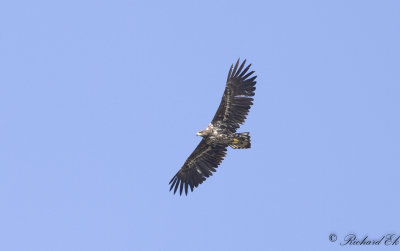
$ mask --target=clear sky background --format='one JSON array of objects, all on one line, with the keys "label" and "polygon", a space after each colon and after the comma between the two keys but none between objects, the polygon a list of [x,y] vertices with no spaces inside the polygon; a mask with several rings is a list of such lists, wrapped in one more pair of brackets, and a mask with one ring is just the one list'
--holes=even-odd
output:
[{"label": "clear sky background", "polygon": [[[345,250],[338,244],[349,232],[377,239],[387,233],[400,234],[399,199],[400,157],[400,1],[72,1],[40,1],[1,1],[0,9],[0,250],[74,250]],[[252,63],[258,77],[255,101],[246,123],[239,131],[251,131],[252,150],[229,150],[226,158],[213,176],[186,197],[170,194],[168,183],[201,139],[194,134],[210,122],[219,104],[229,67],[238,57]],[[337,233],[338,241],[332,244],[328,238],[331,233]],[[383,244],[370,250],[389,250]]]}]

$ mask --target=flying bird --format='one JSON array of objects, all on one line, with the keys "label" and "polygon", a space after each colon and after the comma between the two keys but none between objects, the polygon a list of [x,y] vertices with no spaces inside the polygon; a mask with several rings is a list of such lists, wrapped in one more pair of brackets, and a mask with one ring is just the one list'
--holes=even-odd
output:
[{"label": "flying bird", "polygon": [[170,181],[170,191],[174,188],[174,195],[180,188],[180,195],[182,195],[183,189],[187,196],[189,186],[191,191],[209,177],[212,176],[212,172],[216,172],[216,169],[222,161],[226,155],[228,145],[235,149],[246,149],[251,147],[249,132],[240,133],[236,133],[237,129],[244,123],[250,109],[255,93],[256,76],[252,76],[255,71],[249,71],[251,64],[246,66],[246,59],[239,65],[239,58],[235,65],[231,65],[228,75],[226,85],[221,102],[215,115],[211,122],[206,129],[198,131],[197,135],[202,137],[202,140],[193,152],[188,158],[182,167]]}]

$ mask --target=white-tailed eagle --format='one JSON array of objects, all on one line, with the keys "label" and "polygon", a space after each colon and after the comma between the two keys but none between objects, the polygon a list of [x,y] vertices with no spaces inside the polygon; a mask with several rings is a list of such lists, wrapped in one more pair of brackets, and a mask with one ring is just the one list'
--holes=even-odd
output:
[{"label": "white-tailed eagle", "polygon": [[186,161],[182,167],[170,181],[170,190],[174,189],[174,195],[180,187],[180,195],[184,191],[187,196],[189,186],[191,191],[209,177],[211,176],[226,155],[227,147],[230,146],[235,149],[242,149],[251,148],[249,132],[241,133],[236,133],[236,130],[244,123],[250,109],[255,93],[256,76],[252,76],[255,71],[249,71],[251,64],[245,67],[246,59],[239,65],[240,58],[233,67],[231,66],[228,74],[225,91],[218,109],[213,119],[206,129],[199,131],[197,135],[203,137],[200,143]]}]

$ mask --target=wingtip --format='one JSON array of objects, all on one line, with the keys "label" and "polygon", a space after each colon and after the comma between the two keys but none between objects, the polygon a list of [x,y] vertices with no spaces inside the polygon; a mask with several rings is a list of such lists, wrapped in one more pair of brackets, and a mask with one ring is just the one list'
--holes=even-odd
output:
[{"label": "wingtip", "polygon": [[228,79],[229,81],[230,77],[231,79],[234,74],[234,65],[236,64],[231,64],[229,71],[227,81]]},{"label": "wingtip", "polygon": [[242,78],[245,73],[249,70],[252,64],[250,64],[246,66],[247,60],[248,59],[244,59],[241,64],[240,61],[240,57],[239,57],[236,62],[237,63],[232,64],[229,71],[227,81],[232,78]]},{"label": "wingtip", "polygon": [[183,187],[184,183],[183,185],[183,181],[181,181],[180,186],[180,195],[182,195]]},{"label": "wingtip", "polygon": [[179,185],[179,179],[176,184],[175,182],[175,184],[174,187],[175,185],[174,192],[175,195]]},{"label": "wingtip", "polygon": [[232,73],[231,77],[235,76],[239,65],[239,62],[240,58],[239,58],[236,63],[232,72]]},{"label": "wingtip", "polygon": [[174,180],[176,177],[176,175],[174,176],[173,177],[170,181],[169,184],[171,184]]}]

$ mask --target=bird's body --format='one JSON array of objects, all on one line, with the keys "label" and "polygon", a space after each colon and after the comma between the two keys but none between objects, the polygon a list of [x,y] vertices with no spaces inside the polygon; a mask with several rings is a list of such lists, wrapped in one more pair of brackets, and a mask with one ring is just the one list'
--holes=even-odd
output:
[{"label": "bird's body", "polygon": [[241,133],[236,133],[236,131],[245,120],[252,103],[254,94],[256,81],[256,76],[249,78],[255,71],[247,72],[251,65],[244,68],[246,60],[239,66],[239,59],[234,67],[231,66],[228,76],[225,90],[219,107],[212,121],[205,129],[198,132],[197,135],[203,137],[202,140],[186,161],[183,166],[173,178],[170,182],[171,185],[170,190],[174,189],[174,194],[180,186],[180,195],[184,188],[187,195],[188,187],[192,190],[200,184],[212,174],[225,157],[228,145],[235,149],[239,149],[251,148],[249,132]]},{"label": "bird's body", "polygon": [[211,145],[220,144],[228,144],[233,140],[233,136],[234,134],[227,131],[223,129],[223,128],[220,121],[217,121],[215,124],[211,123],[208,125],[206,129],[202,130],[197,133],[198,136],[202,136],[206,140],[207,144]]},{"label": "bird's body", "polygon": [[221,121],[217,121],[216,120],[215,125],[211,122],[206,129],[202,130],[197,133],[198,136],[202,136],[206,141],[207,144],[211,145],[222,144],[231,146],[233,148],[250,148],[250,139],[248,135],[248,145],[245,146],[247,147],[239,147],[238,144],[240,141],[240,137],[242,137],[249,134],[250,133],[244,133],[240,134],[231,132],[225,128],[224,129],[224,125]]}]

